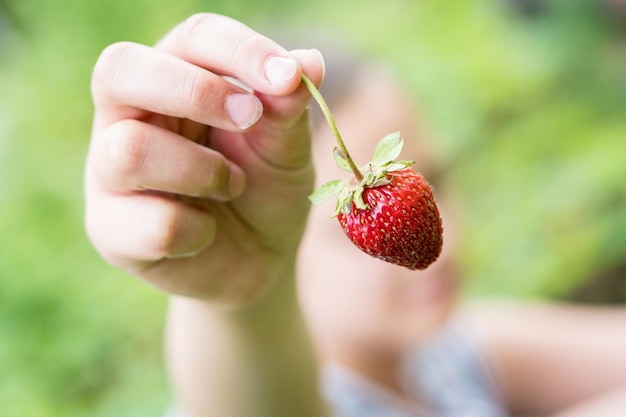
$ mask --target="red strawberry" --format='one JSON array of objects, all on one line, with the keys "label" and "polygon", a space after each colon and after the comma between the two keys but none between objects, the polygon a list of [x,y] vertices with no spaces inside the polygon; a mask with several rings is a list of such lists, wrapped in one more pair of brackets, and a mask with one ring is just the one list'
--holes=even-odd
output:
[{"label": "red strawberry", "polygon": [[386,177],[392,181],[386,185],[364,189],[363,194],[368,209],[358,209],[354,203],[349,214],[340,213],[337,217],[345,233],[357,247],[374,257],[412,269],[424,269],[437,259],[441,251],[443,241],[441,220],[431,188],[424,178],[408,167],[399,171],[388,173]]},{"label": "red strawberry", "polygon": [[442,222],[430,187],[423,177],[409,168],[414,161],[395,161],[401,152],[403,141],[398,131],[383,138],[375,149],[373,160],[360,170],[351,157],[339,133],[329,109],[320,93],[307,77],[303,75],[303,81],[320,106],[336,138],[339,148],[335,148],[333,154],[339,168],[353,173],[354,177],[347,180],[334,180],[323,185],[309,197],[315,205],[337,195],[335,213],[346,234],[355,245],[365,252],[377,258],[412,269],[424,269],[437,259],[441,251],[443,242],[443,233]]}]

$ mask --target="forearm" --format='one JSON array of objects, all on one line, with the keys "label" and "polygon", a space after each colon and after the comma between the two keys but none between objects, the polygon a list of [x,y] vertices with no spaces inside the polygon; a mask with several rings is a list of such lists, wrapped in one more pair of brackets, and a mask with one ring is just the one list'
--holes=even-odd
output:
[{"label": "forearm", "polygon": [[296,298],[292,267],[265,296],[253,305],[236,310],[228,310],[195,300],[174,297],[171,301],[166,339],[168,365],[172,386],[179,406],[191,417],[288,416],[317,417],[324,415],[322,402],[318,394],[315,360],[304,322],[301,315]]}]

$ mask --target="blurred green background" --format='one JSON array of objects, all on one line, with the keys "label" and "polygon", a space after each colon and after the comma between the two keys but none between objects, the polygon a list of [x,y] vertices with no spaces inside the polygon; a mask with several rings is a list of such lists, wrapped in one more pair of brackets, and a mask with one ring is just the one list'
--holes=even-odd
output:
[{"label": "blurred green background", "polygon": [[466,288],[468,295],[580,299],[619,302],[626,300],[624,265],[626,258],[626,35],[622,0],[489,0],[390,0],[378,2],[320,0],[316,2],[265,0],[181,0],[176,2],[91,0],[0,0],[0,333],[0,401],[3,416],[159,416],[168,403],[167,385],[162,367],[161,334],[166,298],[152,288],[104,264],[86,241],[82,224],[82,170],[89,138],[92,109],[89,92],[90,73],[100,51],[110,43],[126,39],[150,45],[174,25],[196,11],[212,11],[230,15],[261,31],[279,26],[284,33],[294,30],[341,41],[392,65],[416,99],[434,135],[433,147],[446,166],[441,187],[460,198],[462,265],[468,276]]}]

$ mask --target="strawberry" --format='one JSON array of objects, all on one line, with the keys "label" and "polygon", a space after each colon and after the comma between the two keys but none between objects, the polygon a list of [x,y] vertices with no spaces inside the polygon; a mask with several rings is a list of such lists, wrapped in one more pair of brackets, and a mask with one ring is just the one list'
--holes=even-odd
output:
[{"label": "strawberry", "polygon": [[442,222],[430,187],[423,177],[407,167],[406,169],[387,174],[387,178],[391,180],[389,184],[372,188],[365,187],[363,193],[368,209],[359,209],[353,206],[348,214],[340,212],[337,216],[346,234],[357,247],[374,257],[412,269],[424,269],[437,259],[441,251],[443,241],[442,236]]},{"label": "strawberry", "polygon": [[334,149],[333,155],[339,168],[352,173],[353,177],[343,180],[335,180],[325,183],[308,198],[316,205],[336,195],[336,207],[334,213],[348,238],[361,250],[376,258],[412,269],[424,269],[436,260],[441,252],[443,241],[443,229],[441,220],[431,187],[422,176],[411,169],[412,161],[395,161],[402,149],[403,139],[398,131],[383,138],[375,149],[373,160],[359,169],[348,152],[327,106],[319,92],[304,75],[303,81],[321,107],[336,138],[339,146]]}]

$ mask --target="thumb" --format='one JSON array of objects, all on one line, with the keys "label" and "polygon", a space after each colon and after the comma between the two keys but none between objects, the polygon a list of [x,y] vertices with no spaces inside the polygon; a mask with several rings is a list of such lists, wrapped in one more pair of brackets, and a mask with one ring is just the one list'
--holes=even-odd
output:
[{"label": "thumb", "polygon": [[[309,161],[311,152],[310,129],[308,110],[311,96],[305,85],[301,83],[290,95],[276,96],[258,94],[264,109],[262,117],[249,134],[250,140],[255,141],[254,147],[268,162],[287,168],[301,166]],[[316,49],[296,50],[289,52],[299,63],[302,71],[316,86],[320,85],[324,76],[325,66],[322,54]]]},{"label": "thumb", "polygon": [[[281,96],[259,95],[264,105],[264,119],[273,126],[280,130],[287,129],[296,123],[301,117],[308,105],[311,98],[310,94],[302,82],[291,94]],[[301,49],[291,51],[290,54],[297,60],[300,65],[302,73],[306,75],[316,86],[320,85],[324,76],[325,66],[322,54],[316,49],[305,50]]]}]

